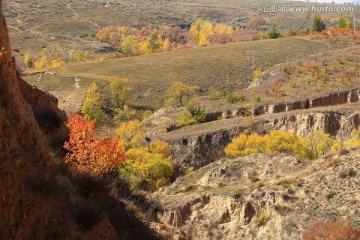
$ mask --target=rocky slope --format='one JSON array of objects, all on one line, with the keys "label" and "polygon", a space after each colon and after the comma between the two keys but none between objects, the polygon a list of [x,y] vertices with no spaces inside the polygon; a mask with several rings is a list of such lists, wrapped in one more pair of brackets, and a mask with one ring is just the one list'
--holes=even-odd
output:
[{"label": "rocky slope", "polygon": [[320,160],[310,161],[301,160],[285,155],[268,155],[256,154],[237,159],[225,159],[211,164],[176,180],[172,186],[162,189],[155,195],[164,206],[164,211],[159,214],[159,218],[164,226],[173,229],[174,235],[171,239],[197,239],[201,240],[230,239],[291,239],[296,240],[300,239],[304,230],[315,220],[322,218],[329,220],[340,219],[356,227],[360,227],[360,164],[358,160],[360,153],[360,149],[355,149],[343,155],[338,154],[330,155]]}]

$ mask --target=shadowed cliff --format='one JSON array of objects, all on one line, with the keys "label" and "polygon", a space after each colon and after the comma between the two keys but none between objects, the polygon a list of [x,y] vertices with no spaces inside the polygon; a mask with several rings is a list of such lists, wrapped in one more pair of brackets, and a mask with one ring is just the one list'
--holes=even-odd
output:
[{"label": "shadowed cliff", "polygon": [[76,182],[76,178],[66,177],[66,169],[61,174],[59,166],[55,165],[52,157],[49,153],[49,145],[54,149],[60,149],[68,135],[68,131],[64,124],[66,117],[65,113],[57,108],[57,98],[29,85],[17,76],[15,59],[11,56],[11,50],[6,22],[2,12],[2,1],[0,0],[0,187],[0,239],[157,239],[142,222],[126,211],[124,205],[119,203],[119,199],[109,193],[108,186],[109,180],[100,180],[94,196],[81,195],[81,183]]}]

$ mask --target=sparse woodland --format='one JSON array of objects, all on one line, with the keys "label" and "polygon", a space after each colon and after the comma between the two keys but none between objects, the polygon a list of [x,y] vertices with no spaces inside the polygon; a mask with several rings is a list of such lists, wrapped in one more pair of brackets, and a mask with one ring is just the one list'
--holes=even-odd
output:
[{"label": "sparse woodland", "polygon": [[[131,1],[95,1],[82,3],[91,10],[84,15],[76,1],[56,4],[55,8],[65,16],[69,27],[23,24],[22,15],[14,10],[19,7],[12,2],[5,12],[11,20],[10,30],[34,35],[42,44],[34,44],[27,50],[14,49],[25,68],[15,70],[16,58],[6,59],[10,51],[0,45],[0,93],[0,105],[3,115],[2,125],[6,131],[18,123],[21,131],[29,133],[38,145],[32,151],[29,143],[24,144],[29,154],[22,149],[25,134],[16,130],[8,143],[0,128],[0,160],[6,155],[18,161],[2,161],[6,175],[0,182],[7,190],[18,183],[19,189],[10,193],[15,202],[23,204],[24,190],[34,202],[9,211],[3,205],[2,216],[13,221],[0,224],[0,237],[8,223],[16,231],[28,214],[36,220],[44,213],[43,225],[38,239],[69,239],[67,231],[55,230],[64,222],[75,239],[164,239],[175,240],[206,239],[249,239],[360,240],[359,189],[360,120],[359,113],[360,91],[360,29],[349,14],[304,14],[293,19],[291,26],[284,27],[282,21],[290,17],[285,14],[261,15],[254,5],[246,9],[239,3],[224,12],[218,11],[215,0],[205,4],[190,1],[195,18],[183,15],[153,19],[147,14],[152,23],[144,24],[146,18],[132,19],[144,7],[155,10],[149,2],[132,5]],[[61,210],[44,209],[33,217],[37,199],[49,199],[49,207]],[[38,179],[22,178],[22,164],[32,173],[45,173]],[[79,32],[75,38],[58,38],[72,31],[70,21],[78,23]],[[24,236],[36,226],[28,226],[16,235],[7,230],[7,238]],[[50,36],[40,31],[42,27],[59,29],[59,35]],[[249,10],[242,18],[228,20],[235,12]],[[163,11],[170,8],[161,1],[154,1],[154,5]],[[20,0],[16,4],[24,4],[31,9],[43,5],[34,0],[29,6]],[[97,7],[103,11],[105,23],[96,18]],[[114,12],[122,7],[130,10],[123,17]],[[12,97],[20,109],[7,108]],[[57,109],[57,103],[60,107],[71,105],[71,111]],[[60,39],[58,45],[45,39]],[[38,155],[40,162],[30,166]],[[180,24],[183,19],[192,20],[187,24]],[[16,174],[10,171],[16,162]],[[23,83],[22,76],[31,84]],[[134,23],[126,22],[128,16]],[[300,19],[302,24],[292,23]]]}]

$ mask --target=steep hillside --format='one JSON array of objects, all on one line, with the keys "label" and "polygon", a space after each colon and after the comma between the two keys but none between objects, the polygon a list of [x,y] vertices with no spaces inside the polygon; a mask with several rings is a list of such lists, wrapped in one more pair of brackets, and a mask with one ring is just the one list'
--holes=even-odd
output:
[{"label": "steep hillside", "polygon": [[304,231],[316,219],[325,219],[329,221],[342,220],[356,227],[360,227],[360,194],[360,166],[358,161],[360,150],[356,149],[344,155],[331,155],[317,161],[305,161],[281,154],[269,155],[254,154],[244,158],[232,159],[225,159],[177,179],[172,186],[162,189],[153,197],[159,199],[164,206],[164,211],[158,215],[162,223],[176,233],[167,239],[193,239],[206,240],[225,239],[254,239],[287,239],[300,240]]},{"label": "steep hillside", "polygon": [[88,187],[84,193],[84,180],[79,175],[76,183],[64,174],[67,170],[60,163],[55,164],[54,154],[50,154],[50,148],[47,143],[59,151],[67,134],[67,130],[64,125],[66,115],[57,108],[57,99],[51,95],[32,87],[18,77],[16,70],[16,64],[11,54],[7,27],[2,12],[2,1],[0,1],[0,118],[0,183],[1,187],[0,196],[0,239],[133,239],[138,235],[138,239],[158,239],[143,223],[125,210],[125,206],[109,194],[106,183],[91,181],[92,187],[96,186],[96,196],[92,195]]},{"label": "steep hillside", "polygon": [[[1,92],[0,103],[1,108],[0,125],[0,180],[2,188],[1,195],[0,232],[3,239],[42,239],[59,236],[66,232],[73,237],[90,236],[116,236],[108,220],[104,219],[104,230],[96,230],[84,234],[74,225],[69,213],[64,212],[65,206],[62,202],[66,196],[58,196],[63,187],[56,182],[55,175],[52,171],[50,158],[45,145],[43,136],[34,116],[33,110],[23,98],[20,85],[22,80],[18,79],[11,53],[6,25],[4,17],[0,15],[0,44],[1,48],[0,79]],[[34,94],[42,95],[40,90],[37,94],[33,89]],[[0,1],[0,13],[2,6]],[[51,101],[50,96],[47,100]]]}]

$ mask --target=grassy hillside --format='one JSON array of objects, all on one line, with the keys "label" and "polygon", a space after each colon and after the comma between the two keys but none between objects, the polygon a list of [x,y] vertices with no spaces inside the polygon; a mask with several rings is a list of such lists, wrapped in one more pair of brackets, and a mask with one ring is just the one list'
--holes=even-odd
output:
[{"label": "grassy hillside", "polygon": [[174,81],[180,81],[190,85],[199,86],[204,92],[214,89],[225,93],[229,93],[237,89],[245,87],[251,81],[252,75],[251,67],[254,55],[254,69],[259,68],[264,70],[272,66],[280,63],[304,58],[310,55],[326,51],[326,44],[297,38],[282,39],[239,43],[191,49],[175,52],[171,52],[147,55],[136,57],[117,59],[99,62],[71,64],[49,70],[55,75],[48,75],[38,82],[38,76],[28,77],[27,81],[45,90],[55,93],[60,100],[65,99],[60,92],[64,92],[67,96],[76,90],[74,83],[75,76],[79,78],[84,89],[93,79],[106,84],[115,77],[128,77],[131,85],[131,102],[154,107],[159,107],[166,91]]},{"label": "grassy hillside", "polygon": [[[187,23],[188,24],[194,21],[198,18],[235,25],[248,20],[252,16],[256,15],[256,11],[261,7],[261,2],[243,1],[194,1],[160,0],[152,1],[134,0],[130,1],[116,0],[110,0],[106,1],[102,0],[66,0],[62,1],[52,0],[42,1],[44,0],[4,0],[4,14],[8,21],[12,43],[13,47],[28,49],[38,52],[40,47],[49,43],[69,46],[82,47],[92,41],[96,40],[95,35],[100,28],[109,25],[122,25],[139,27],[149,25],[174,25]],[[29,45],[30,40],[36,40]]]}]

